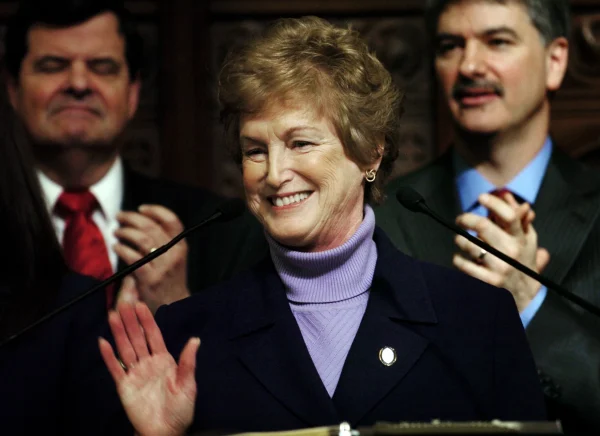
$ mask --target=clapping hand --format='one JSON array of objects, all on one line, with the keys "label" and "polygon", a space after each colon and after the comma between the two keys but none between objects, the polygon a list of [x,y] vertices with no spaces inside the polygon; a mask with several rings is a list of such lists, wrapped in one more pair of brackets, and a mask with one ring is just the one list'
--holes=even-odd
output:
[{"label": "clapping hand", "polygon": [[[537,234],[532,224],[535,214],[528,203],[518,204],[512,194],[506,193],[502,198],[484,193],[479,198],[480,204],[487,208],[491,216],[484,217],[471,213],[461,214],[455,222],[466,230],[474,231],[479,238],[530,268],[540,273],[549,262],[550,256],[547,250],[538,247]],[[523,311],[539,291],[541,284],[492,255],[486,253],[462,236],[457,236],[454,240],[460,251],[453,256],[453,264],[460,270],[472,276],[495,286],[505,288],[512,293],[519,311]]]},{"label": "clapping hand", "polygon": [[[157,248],[167,243],[184,230],[184,226],[176,214],[170,210],[160,205],[143,205],[136,211],[119,212],[118,219],[121,226],[114,234],[120,241],[113,247],[119,258],[129,265],[137,261]],[[153,313],[162,305],[174,302],[190,295],[187,285],[187,261],[188,247],[186,241],[182,240],[167,252],[137,270],[123,290],[130,294],[124,299],[131,301],[133,296],[147,304]]]}]

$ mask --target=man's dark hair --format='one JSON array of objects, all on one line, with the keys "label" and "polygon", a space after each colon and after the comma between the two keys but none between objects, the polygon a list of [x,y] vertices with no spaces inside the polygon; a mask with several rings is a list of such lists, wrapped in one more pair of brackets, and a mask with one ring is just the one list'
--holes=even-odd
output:
[{"label": "man's dark hair", "polygon": [[[570,32],[570,17],[569,0],[480,0],[494,3],[505,4],[512,2],[523,5],[526,9],[532,23],[539,32],[544,45],[548,45],[557,38],[564,37],[568,39]],[[428,33],[433,42],[436,36],[439,17],[448,6],[453,3],[457,3],[464,0],[428,0],[425,14]]]},{"label": "man's dark hair", "polygon": [[102,13],[111,12],[115,14],[119,23],[119,31],[125,41],[125,55],[131,80],[137,78],[142,66],[143,54],[142,42],[129,13],[121,1],[115,0],[22,0],[14,17],[10,20],[5,39],[6,52],[5,57],[5,64],[8,72],[14,79],[18,80],[22,62],[28,52],[28,32],[34,25],[42,25],[63,28],[80,24]]}]

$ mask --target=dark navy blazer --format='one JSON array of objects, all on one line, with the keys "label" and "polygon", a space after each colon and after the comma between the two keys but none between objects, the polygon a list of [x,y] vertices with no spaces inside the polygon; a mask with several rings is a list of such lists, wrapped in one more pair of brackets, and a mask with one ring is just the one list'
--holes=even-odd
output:
[{"label": "dark navy blazer", "polygon": [[[79,408],[86,410],[93,406],[86,399],[87,395],[75,399],[73,394],[90,374],[105,371],[100,365],[101,361],[96,338],[107,333],[107,313],[104,292],[97,292],[56,317],[0,349],[0,433],[9,435],[52,434],[62,435],[67,434],[75,416],[84,416],[88,412],[78,412]],[[66,277],[53,309],[86,291],[97,282],[92,279],[74,274]],[[116,398],[116,394],[108,392],[104,398]]]},{"label": "dark navy blazer", "polygon": [[[374,237],[379,254],[367,308],[345,363],[333,398],[329,397],[313,364],[287,300],[284,287],[269,258],[248,272],[202,293],[159,309],[157,319],[170,351],[177,358],[187,340],[194,335],[201,338],[196,373],[198,392],[193,430],[262,431],[293,429],[349,422],[353,427],[371,425],[378,421],[481,420],[545,420],[543,397],[534,364],[514,301],[509,293],[452,270],[419,261],[400,253],[378,228]],[[380,363],[379,352],[385,346],[396,350],[397,361],[389,367]]]}]

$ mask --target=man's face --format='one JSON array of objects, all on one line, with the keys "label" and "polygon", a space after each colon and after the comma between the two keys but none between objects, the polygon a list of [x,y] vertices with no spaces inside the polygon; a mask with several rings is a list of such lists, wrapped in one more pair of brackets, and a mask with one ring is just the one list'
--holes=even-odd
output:
[{"label": "man's face", "polygon": [[22,62],[18,82],[9,80],[8,91],[12,105],[35,142],[39,144],[58,144],[68,146],[114,146],[115,139],[136,112],[139,96],[140,80],[130,81],[128,68],[125,57],[125,41],[118,29],[118,20],[113,13],[103,13],[75,26],[63,28],[55,28],[38,25],[31,28],[28,34],[28,51]]},{"label": "man's face", "polygon": [[567,60],[567,41],[562,37],[545,46],[539,33],[532,23],[524,6],[514,1],[503,4],[481,0],[464,0],[449,4],[438,19],[435,66],[439,82],[455,122],[464,131],[484,134],[502,132],[525,125],[544,110],[548,110],[547,91],[558,89],[565,72]]}]

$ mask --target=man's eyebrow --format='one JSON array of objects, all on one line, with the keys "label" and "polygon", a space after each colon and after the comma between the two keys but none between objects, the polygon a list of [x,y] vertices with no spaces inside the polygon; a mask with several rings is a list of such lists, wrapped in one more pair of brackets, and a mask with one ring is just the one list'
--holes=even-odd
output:
[{"label": "man's eyebrow", "polygon": [[109,56],[101,56],[97,57],[94,57],[87,60],[87,62],[111,62],[116,64],[120,64],[121,62],[116,58]]},{"label": "man's eyebrow", "polygon": [[516,39],[520,39],[520,38],[516,31],[513,29],[509,27],[505,26],[499,26],[501,27],[497,27],[484,30],[486,31],[481,32],[482,35],[487,36],[492,36],[501,33],[509,34],[511,36]]},{"label": "man's eyebrow", "polygon": [[37,64],[38,63],[46,62],[50,61],[61,62],[68,62],[67,58],[56,55],[44,55],[37,57],[34,62]]},{"label": "man's eyebrow", "polygon": [[[520,38],[516,31],[509,27],[505,26],[496,27],[485,29],[477,33],[478,36],[485,36],[487,37],[503,33],[508,34],[516,39],[520,39]],[[452,40],[462,40],[465,38],[461,34],[448,32],[441,32],[436,35],[436,41],[451,39]]]},{"label": "man's eyebrow", "polygon": [[94,57],[85,61],[89,68],[106,67],[110,68],[114,71],[120,71],[122,68],[124,63],[117,59],[112,57]]}]

